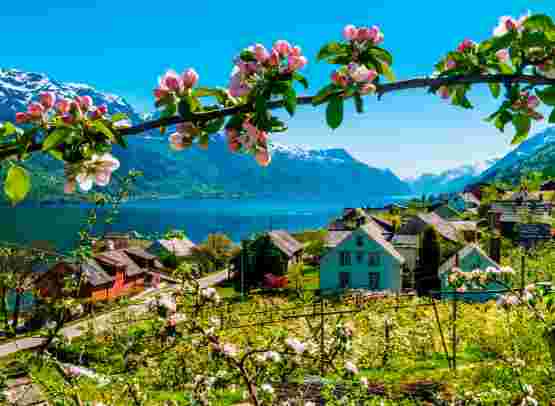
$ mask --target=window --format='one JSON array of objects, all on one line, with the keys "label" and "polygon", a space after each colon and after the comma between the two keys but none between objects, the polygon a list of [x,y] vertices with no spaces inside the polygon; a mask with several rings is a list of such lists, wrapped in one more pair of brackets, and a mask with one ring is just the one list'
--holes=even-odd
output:
[{"label": "window", "polygon": [[350,266],[351,264],[351,257],[350,252],[346,251],[343,251],[339,253],[340,257],[340,266]]},{"label": "window", "polygon": [[368,258],[368,263],[370,267],[377,266],[381,265],[380,264],[380,254],[378,253],[369,253]]},{"label": "window", "polygon": [[379,273],[375,272],[370,272],[369,275],[369,289],[373,290],[377,290],[379,287]]},{"label": "window", "polygon": [[356,256],[357,264],[362,264],[364,255],[363,252],[357,252]]},{"label": "window", "polygon": [[346,272],[340,272],[339,275],[339,285],[341,289],[349,288],[350,284],[350,273]]},{"label": "window", "polygon": [[364,245],[363,238],[362,236],[357,236],[356,239],[356,244],[358,247],[362,247]]}]

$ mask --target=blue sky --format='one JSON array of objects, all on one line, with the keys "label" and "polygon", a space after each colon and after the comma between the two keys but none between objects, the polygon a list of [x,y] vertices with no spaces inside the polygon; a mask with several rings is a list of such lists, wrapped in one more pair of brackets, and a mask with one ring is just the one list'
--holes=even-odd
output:
[{"label": "blue sky", "polygon": [[[301,46],[310,61],[304,72],[309,77],[311,93],[327,83],[332,67],[314,60],[319,47],[328,40],[339,39],[344,25],[379,25],[385,34],[384,46],[394,54],[394,71],[399,79],[430,74],[436,61],[466,37],[478,41],[489,37],[500,15],[521,15],[527,10],[555,15],[555,0],[467,0],[463,2],[428,1],[351,1],[346,3],[305,0],[257,1],[244,0],[240,2],[206,0],[195,2],[179,0],[148,1],[142,0],[56,1],[3,2],[0,20],[0,34],[2,38],[2,66],[46,73],[57,80],[88,83],[102,90],[122,95],[141,111],[152,111],[152,91],[159,75],[170,67],[180,71],[193,66],[200,75],[202,85],[227,85],[233,56],[243,48],[258,41],[269,46],[277,39],[286,39]],[[509,150],[512,131],[502,134],[482,120],[497,106],[484,89],[474,91],[471,100],[479,106],[474,110],[460,110],[419,89],[386,95],[380,102],[367,98],[365,115],[355,115],[351,106],[341,128],[333,132],[325,126],[324,109],[300,108],[287,133],[273,136],[276,141],[313,148],[342,147],[359,159],[373,166],[390,168],[403,177],[439,170],[503,155]]]}]

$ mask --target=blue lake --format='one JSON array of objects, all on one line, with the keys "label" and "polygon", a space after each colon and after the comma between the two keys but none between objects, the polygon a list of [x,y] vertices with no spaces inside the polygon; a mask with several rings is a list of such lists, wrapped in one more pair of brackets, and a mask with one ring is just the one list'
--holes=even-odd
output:
[{"label": "blue lake", "polygon": [[[271,229],[284,229],[292,232],[324,226],[334,217],[339,215],[344,207],[377,206],[396,201],[403,201],[410,197],[388,197],[353,201],[296,200],[282,201],[271,199],[173,199],[150,201],[135,201],[124,204],[114,224],[96,226],[96,232],[134,230],[142,234],[162,233],[172,229],[182,229],[193,242],[197,243],[205,239],[208,233],[221,232],[226,233],[232,240],[237,242],[253,233]],[[77,239],[78,232],[89,210],[85,207],[32,207],[0,208],[1,227],[0,232],[0,240],[18,243],[27,243],[37,240],[50,241],[59,249],[65,250],[71,248]]]}]

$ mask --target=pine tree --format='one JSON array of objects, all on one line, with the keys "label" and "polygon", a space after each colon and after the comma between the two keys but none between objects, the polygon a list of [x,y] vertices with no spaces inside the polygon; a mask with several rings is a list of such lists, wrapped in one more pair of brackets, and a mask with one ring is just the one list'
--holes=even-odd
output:
[{"label": "pine tree", "polygon": [[440,288],[440,283],[438,274],[441,258],[441,252],[440,237],[434,226],[428,226],[424,231],[422,240],[421,259],[420,269],[416,276],[417,282],[417,286],[419,286],[422,293],[427,293],[431,290]]}]

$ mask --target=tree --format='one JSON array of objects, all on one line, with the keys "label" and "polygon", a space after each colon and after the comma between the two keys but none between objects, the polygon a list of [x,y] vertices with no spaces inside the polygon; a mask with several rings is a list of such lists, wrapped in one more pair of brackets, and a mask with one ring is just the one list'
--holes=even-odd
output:
[{"label": "tree", "polygon": [[441,259],[441,252],[440,237],[434,226],[428,226],[424,231],[422,240],[421,259],[420,269],[418,271],[416,275],[417,281],[417,286],[422,293],[429,293],[430,290],[440,288],[438,273]]},{"label": "tree", "polygon": [[223,269],[227,267],[231,258],[233,251],[234,247],[233,242],[229,239],[227,235],[222,233],[215,233],[213,234],[208,234],[207,238],[203,245],[207,248],[217,269]]}]

